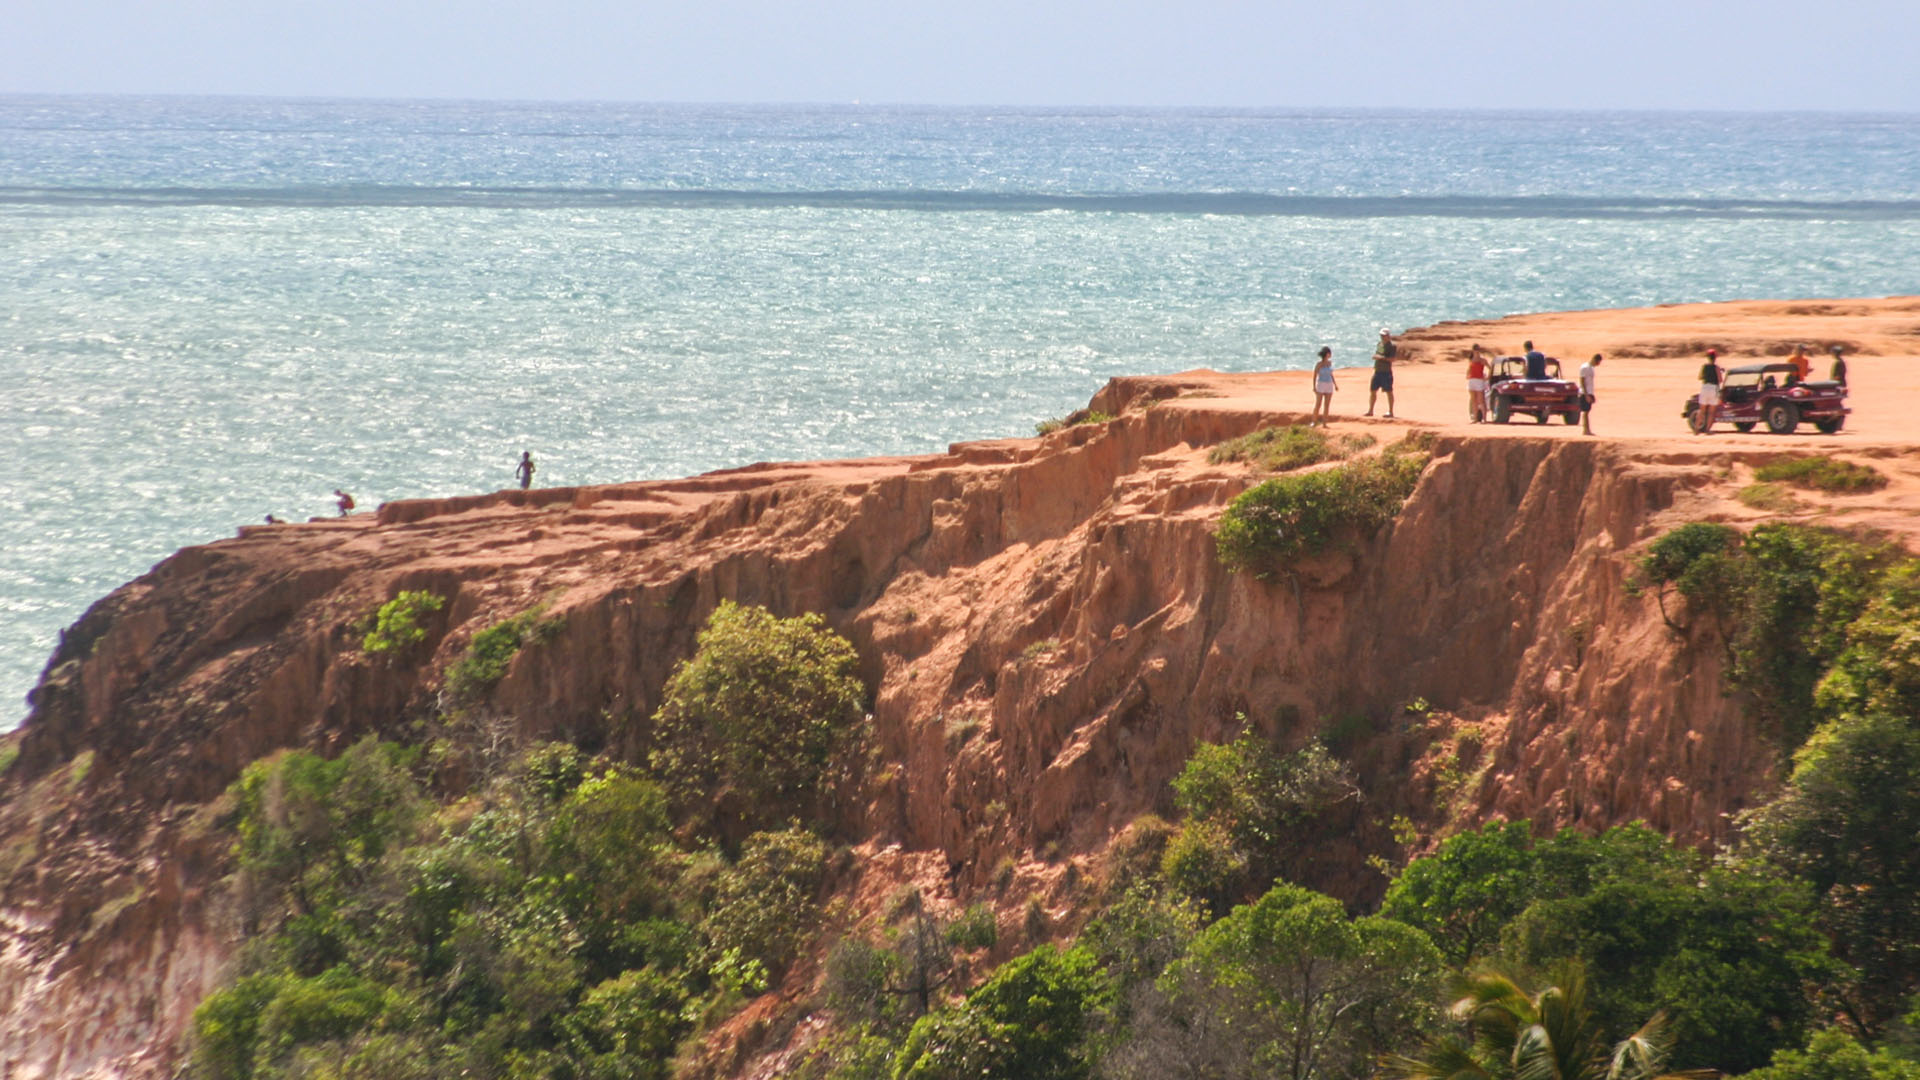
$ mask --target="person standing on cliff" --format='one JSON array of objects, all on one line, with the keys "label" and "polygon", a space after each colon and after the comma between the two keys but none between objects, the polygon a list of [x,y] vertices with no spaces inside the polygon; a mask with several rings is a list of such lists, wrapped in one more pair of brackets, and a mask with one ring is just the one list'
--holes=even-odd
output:
[{"label": "person standing on cliff", "polygon": [[1331,399],[1336,387],[1330,359],[1332,352],[1331,347],[1323,346],[1319,351],[1312,375],[1315,400],[1310,426],[1324,425],[1330,422],[1330,411]]},{"label": "person standing on cliff", "polygon": [[1830,351],[1834,358],[1830,373],[1830,379],[1844,388],[1847,384],[1847,365],[1843,355],[1843,347],[1837,344],[1830,347]]},{"label": "person standing on cliff", "polygon": [[1603,359],[1602,354],[1595,353],[1590,361],[1582,365],[1578,370],[1581,393],[1580,409],[1583,434],[1591,436],[1590,415],[1596,396],[1595,390],[1597,370]]},{"label": "person standing on cliff", "polygon": [[1384,390],[1388,399],[1387,418],[1394,418],[1394,384],[1392,366],[1397,353],[1397,346],[1392,340],[1390,328],[1381,328],[1379,342],[1374,352],[1374,371],[1370,384],[1369,406],[1365,415],[1373,416],[1378,394]]},{"label": "person standing on cliff", "polygon": [[523,455],[516,467],[515,474],[522,490],[527,490],[530,486],[535,469],[535,465],[530,455],[530,451],[523,451]]},{"label": "person standing on cliff", "polygon": [[336,504],[341,517],[347,516],[355,507],[355,501],[351,495],[337,488],[332,492],[336,497]]},{"label": "person standing on cliff", "polygon": [[1706,354],[1706,361],[1700,369],[1700,386],[1695,424],[1695,434],[1710,434],[1712,426],[1717,417],[1723,373],[1717,362],[1718,351],[1710,348]]},{"label": "person standing on cliff", "polygon": [[1483,423],[1485,419],[1487,381],[1487,365],[1483,352],[1482,346],[1476,343],[1472,346],[1467,371],[1467,388],[1469,395],[1469,415],[1471,423]]}]

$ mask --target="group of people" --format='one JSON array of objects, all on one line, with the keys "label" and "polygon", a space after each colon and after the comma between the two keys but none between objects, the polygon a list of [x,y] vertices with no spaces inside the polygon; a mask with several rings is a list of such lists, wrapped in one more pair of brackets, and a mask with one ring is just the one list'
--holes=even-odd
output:
[{"label": "group of people", "polygon": [[[1399,350],[1388,327],[1380,330],[1380,340],[1374,351],[1374,369],[1369,388],[1369,402],[1366,416],[1374,416],[1379,395],[1383,392],[1387,395],[1386,418],[1394,418],[1394,384],[1392,367]],[[1323,425],[1330,422],[1331,399],[1337,388],[1331,363],[1332,350],[1330,346],[1321,346],[1313,373],[1313,384],[1315,403],[1310,425]]]},{"label": "group of people", "polygon": [[[1373,372],[1369,386],[1369,402],[1365,416],[1374,416],[1379,395],[1384,392],[1387,398],[1386,419],[1395,417],[1393,363],[1400,353],[1389,328],[1382,328],[1373,356]],[[1470,423],[1483,423],[1487,419],[1491,356],[1477,342],[1471,349],[1467,371]],[[1332,348],[1322,345],[1312,375],[1315,402],[1309,426],[1329,424],[1332,395],[1338,389],[1331,362]],[[1579,369],[1580,405],[1583,433],[1591,435],[1591,411],[1596,397],[1597,369],[1604,359],[1597,353]],[[1530,340],[1524,343],[1525,378],[1546,379],[1548,359]]]},{"label": "group of people", "polygon": [[[1695,434],[1711,434],[1721,406],[1721,392],[1726,373],[1718,362],[1717,349],[1709,349],[1700,371],[1700,389],[1697,400],[1701,415],[1693,428]],[[1793,354],[1786,360],[1798,370],[1788,376],[1788,384],[1810,381],[1812,372],[1812,361],[1807,355],[1807,346],[1796,345]],[[1842,345],[1834,344],[1828,349],[1833,358],[1829,376],[1830,380],[1844,387],[1847,383],[1847,366]]]},{"label": "group of people", "polygon": [[[529,489],[535,470],[535,465],[529,451],[524,451],[515,469],[515,476],[522,490]],[[345,517],[356,508],[354,496],[337,487],[333,492],[339,516]],[[271,525],[286,524],[287,520],[270,512],[265,517],[265,523]]]}]

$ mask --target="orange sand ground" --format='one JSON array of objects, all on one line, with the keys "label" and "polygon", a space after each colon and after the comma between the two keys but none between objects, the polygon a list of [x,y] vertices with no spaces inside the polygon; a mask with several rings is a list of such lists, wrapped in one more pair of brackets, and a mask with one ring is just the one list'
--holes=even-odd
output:
[{"label": "orange sand ground", "polygon": [[[1544,429],[1525,416],[1507,426],[1467,424],[1465,381],[1466,351],[1477,341],[1500,355],[1518,355],[1525,339],[1561,360],[1567,379],[1595,352],[1603,353],[1593,421],[1596,436],[1677,441],[1679,448],[1698,452],[1707,441],[1745,448],[1841,450],[1869,443],[1911,445],[1920,434],[1920,296],[1872,300],[1736,302],[1514,316],[1497,320],[1443,323],[1396,336],[1409,359],[1396,364],[1396,411],[1400,420],[1479,435],[1556,433],[1580,437],[1557,420]],[[1791,436],[1739,435],[1723,424],[1710,438],[1691,435],[1680,415],[1685,399],[1697,390],[1697,374],[1707,348],[1718,348],[1723,367],[1784,360],[1794,344],[1809,344],[1816,379],[1827,377],[1829,344],[1843,344],[1848,358],[1851,414],[1844,431],[1824,437],[1807,425]],[[1305,371],[1208,377],[1233,398],[1260,398],[1262,407],[1310,410],[1313,396]],[[1338,390],[1332,406],[1337,420],[1383,423],[1383,419],[1364,420],[1373,341],[1347,347],[1334,342]],[[1386,411],[1383,394],[1377,412]]]},{"label": "orange sand ground", "polygon": [[[1334,430],[1365,431],[1387,440],[1393,428],[1425,428],[1478,437],[1584,438],[1579,427],[1518,417],[1508,425],[1468,423],[1465,378],[1467,350],[1477,341],[1497,355],[1518,355],[1526,339],[1561,361],[1567,378],[1594,352],[1602,352],[1592,437],[1623,442],[1642,455],[1724,453],[1750,464],[1756,454],[1786,452],[1883,459],[1920,457],[1920,296],[1854,300],[1747,301],[1510,316],[1499,320],[1447,322],[1397,335],[1404,358],[1396,364],[1396,420],[1365,418],[1373,342],[1333,343],[1338,389],[1333,401]],[[1707,348],[1718,348],[1723,367],[1785,359],[1795,344],[1808,345],[1816,379],[1827,377],[1832,343],[1844,346],[1849,363],[1850,414],[1844,431],[1824,436],[1807,423],[1792,435],[1739,434],[1723,423],[1708,437],[1691,434],[1680,414],[1686,398],[1697,390],[1697,374]],[[1228,375],[1200,370],[1178,378],[1205,398],[1176,403],[1195,408],[1285,410],[1307,415],[1313,403],[1308,371]],[[1845,497],[1829,508],[1816,495],[1810,509],[1839,510],[1849,523],[1891,529],[1920,539],[1920,476],[1884,464],[1893,483],[1870,495]],[[1387,410],[1383,394],[1376,413]]]}]

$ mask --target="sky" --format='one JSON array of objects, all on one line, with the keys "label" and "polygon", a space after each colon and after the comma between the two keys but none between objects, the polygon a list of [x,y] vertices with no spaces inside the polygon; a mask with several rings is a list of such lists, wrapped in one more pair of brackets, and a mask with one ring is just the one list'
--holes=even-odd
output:
[{"label": "sky", "polygon": [[1920,5],[1913,0],[1436,0],[1192,0],[1182,3],[1141,0],[676,0],[10,0],[0,45],[0,92],[719,102],[852,102],[912,104],[1681,109],[1920,111]]}]

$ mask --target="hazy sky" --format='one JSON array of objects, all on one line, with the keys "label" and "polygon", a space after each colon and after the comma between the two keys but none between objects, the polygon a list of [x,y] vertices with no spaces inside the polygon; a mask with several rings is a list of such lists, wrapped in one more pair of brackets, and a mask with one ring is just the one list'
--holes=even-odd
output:
[{"label": "hazy sky", "polygon": [[0,91],[676,101],[1295,106],[1405,106],[1920,110],[1920,5],[1914,0],[1311,0],[1150,2],[1140,0],[914,2],[910,0],[288,0],[9,0],[0,39]]}]

